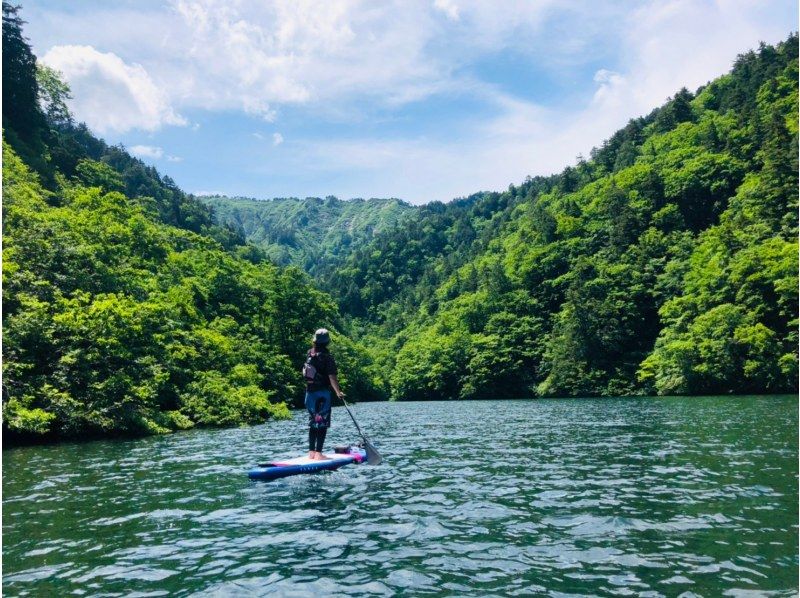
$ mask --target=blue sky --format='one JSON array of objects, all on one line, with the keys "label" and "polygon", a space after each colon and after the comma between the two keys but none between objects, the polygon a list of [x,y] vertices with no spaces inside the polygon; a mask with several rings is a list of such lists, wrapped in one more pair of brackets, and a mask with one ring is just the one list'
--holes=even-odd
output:
[{"label": "blue sky", "polygon": [[683,86],[693,89],[728,70],[737,55],[763,41],[775,44],[797,28],[798,10],[795,0],[746,0],[633,2],[402,0],[284,0],[268,2],[193,0],[117,2],[40,0],[22,4],[27,33],[38,59],[60,70],[73,89],[72,112],[110,143],[121,143],[190,192],[267,197],[287,196],[398,197],[414,203],[450,199],[482,190],[500,190],[531,175],[555,173],[601,142],[631,118],[648,112]]}]

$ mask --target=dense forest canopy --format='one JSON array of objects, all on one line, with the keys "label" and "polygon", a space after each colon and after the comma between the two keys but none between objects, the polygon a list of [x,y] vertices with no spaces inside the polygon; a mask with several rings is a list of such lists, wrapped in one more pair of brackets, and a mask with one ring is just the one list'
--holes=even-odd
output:
[{"label": "dense forest canopy", "polygon": [[579,163],[553,176],[531,178],[502,192],[484,192],[449,202],[413,207],[397,200],[284,199],[267,201],[192,196],[120,147],[109,146],[72,118],[65,105],[71,91],[56,72],[38,64],[23,33],[19,9],[3,2],[3,423],[6,439],[156,433],[198,425],[233,425],[286,415],[303,396],[298,373],[311,332],[321,324],[333,328],[344,387],[355,398],[411,400],[657,394],[782,392],[797,391],[798,297],[798,40],[795,34],[775,47],[764,45],[739,57],[731,71],[693,93],[684,88],[649,115],[634,119]]},{"label": "dense forest canopy", "polygon": [[[335,329],[338,318],[335,302],[314,287],[300,270],[275,266],[231,228],[214,225],[210,209],[119,147],[109,147],[63,111],[63,100],[69,90],[54,72],[38,68],[22,33],[18,10],[3,3],[3,17],[4,92],[3,115],[3,422],[6,441],[43,437],[79,437],[115,434],[145,434],[200,425],[227,425],[262,421],[269,416],[288,416],[287,406],[303,399],[298,372],[313,330],[323,324]],[[354,397],[381,398],[383,391],[364,350],[340,333],[334,336],[344,384]]]},{"label": "dense forest canopy", "polygon": [[318,279],[325,278],[338,268],[354,249],[363,245],[380,233],[394,226],[413,215],[414,207],[397,199],[355,199],[344,201],[332,196],[324,198],[279,198],[267,200],[218,196],[200,196],[200,201],[212,208],[215,220],[239,232],[244,239],[260,248],[270,260],[279,265],[296,265]]},{"label": "dense forest canopy", "polygon": [[797,391],[798,227],[798,39],[795,34],[776,47],[764,45],[739,57],[732,71],[693,93],[684,89],[646,117],[635,119],[577,165],[547,179],[535,178],[499,194],[485,194],[474,200],[436,207],[384,234],[351,255],[328,289],[381,349],[377,355],[390,375],[391,396],[397,399],[480,398],[503,396],[564,396],[781,392]]},{"label": "dense forest canopy", "polygon": [[[739,57],[732,71],[693,93],[683,89],[650,115],[632,120],[586,159],[554,176],[531,179],[502,193],[483,193],[444,204],[435,201],[351,248],[336,271],[313,272],[318,283],[335,297],[353,332],[363,336],[389,376],[393,399],[465,398],[543,395],[580,396],[593,395],[734,393],[794,391],[797,385],[797,35],[775,47],[764,45]],[[271,223],[250,221],[249,236],[269,236]]]}]

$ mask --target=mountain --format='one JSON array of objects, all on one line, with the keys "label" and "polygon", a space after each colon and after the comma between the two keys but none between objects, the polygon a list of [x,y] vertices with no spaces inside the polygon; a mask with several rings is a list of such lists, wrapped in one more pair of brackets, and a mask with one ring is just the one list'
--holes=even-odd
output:
[{"label": "mountain", "polygon": [[257,201],[191,196],[120,147],[110,147],[71,117],[64,101],[70,92],[54,72],[38,65],[22,32],[18,9],[3,3],[3,441],[158,433],[196,425],[231,425],[287,415],[286,405],[302,400],[297,375],[311,331],[322,324],[333,329],[343,385],[358,398],[457,399],[556,396],[797,392],[798,349],[798,35],[774,47],[765,45],[738,58],[731,72],[692,92],[683,89],[650,114],[633,120],[583,160],[553,176],[530,178],[501,192],[482,192],[450,202],[413,207],[396,200],[340,201],[334,198]]},{"label": "mountain", "polygon": [[553,177],[529,180],[502,193],[488,193],[465,201],[427,207],[352,253],[327,287],[351,316],[351,329],[362,331],[390,379],[391,396],[400,399],[669,394],[795,392],[797,388],[798,39],[796,34],[775,47],[765,45],[738,58],[731,72],[692,93],[684,89],[646,117],[634,119],[584,160]]},{"label": "mountain", "polygon": [[478,398],[487,396],[677,394],[765,392],[794,392],[797,388],[797,34],[775,47],[766,45],[738,57],[731,72],[693,92],[683,89],[648,115],[634,119],[583,160],[554,176],[529,178],[503,192],[483,192],[447,203],[435,202],[412,209],[391,224],[356,238],[343,250],[322,237],[317,248],[303,241],[305,228],[324,228],[331,217],[323,210],[306,212],[301,202],[269,208],[290,215],[276,226],[277,215],[260,226],[255,218],[220,218],[252,239],[283,240],[271,255],[303,266],[338,303],[348,330],[369,345],[395,399]]},{"label": "mountain", "polygon": [[303,389],[299,373],[313,329],[323,325],[332,329],[343,385],[354,398],[381,398],[384,389],[365,350],[338,331],[340,318],[334,300],[316,288],[300,269],[277,267],[229,227],[214,225],[210,209],[119,147],[110,147],[80,124],[74,123],[63,102],[70,90],[50,71],[38,65],[24,36],[17,8],[3,2],[3,419],[3,441],[7,444],[47,439],[153,434],[200,425],[234,425],[290,416],[286,405],[302,403]]},{"label": "mountain", "polygon": [[482,192],[446,203],[434,202],[421,206],[413,216],[376,236],[372,241],[354,249],[340,269],[320,283],[339,300],[341,309],[349,315],[368,322],[386,324],[383,332],[399,330],[410,315],[422,304],[428,311],[436,301],[435,290],[457,269],[487,247],[512,216],[514,207],[524,200],[529,191],[550,189],[554,178],[537,177],[529,180],[521,187],[510,186],[506,193]]},{"label": "mountain", "polygon": [[198,199],[211,208],[217,222],[239,232],[246,241],[264,250],[267,257],[277,264],[298,266],[313,276],[322,277],[334,270],[356,248],[370,241],[373,237],[403,221],[414,213],[415,207],[396,199],[355,199],[343,201],[331,196],[326,198],[279,198],[267,200],[219,196],[202,196]]}]

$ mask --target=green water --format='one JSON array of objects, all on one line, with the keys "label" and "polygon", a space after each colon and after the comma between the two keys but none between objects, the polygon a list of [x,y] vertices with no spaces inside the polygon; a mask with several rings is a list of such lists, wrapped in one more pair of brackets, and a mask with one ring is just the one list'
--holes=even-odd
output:
[{"label": "green water", "polygon": [[[305,417],[246,429],[195,431],[165,437],[17,449],[3,451],[3,595],[421,595],[706,595],[796,595],[798,574],[798,430],[796,397],[706,398],[508,401],[358,405],[354,409],[362,425],[380,444],[384,466],[349,466],[338,471],[271,482],[249,482],[246,467],[270,456],[287,456],[303,451]],[[331,444],[355,439],[343,411],[335,410]]]}]

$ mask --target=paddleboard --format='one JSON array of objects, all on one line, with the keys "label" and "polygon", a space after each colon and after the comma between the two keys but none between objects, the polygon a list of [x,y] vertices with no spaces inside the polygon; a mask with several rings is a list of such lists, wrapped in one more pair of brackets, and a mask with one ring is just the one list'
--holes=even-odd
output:
[{"label": "paddleboard", "polygon": [[279,459],[261,464],[251,469],[248,473],[249,479],[271,480],[295,475],[335,470],[347,464],[366,462],[367,458],[366,451],[359,447],[349,447],[343,450],[347,452],[323,453],[328,458],[324,460],[312,460],[306,456],[289,459]]}]

